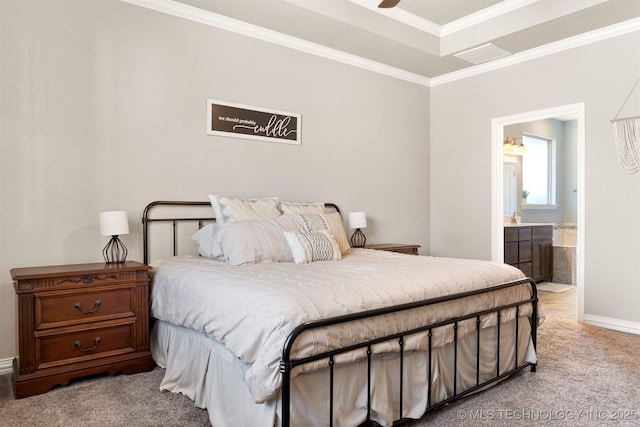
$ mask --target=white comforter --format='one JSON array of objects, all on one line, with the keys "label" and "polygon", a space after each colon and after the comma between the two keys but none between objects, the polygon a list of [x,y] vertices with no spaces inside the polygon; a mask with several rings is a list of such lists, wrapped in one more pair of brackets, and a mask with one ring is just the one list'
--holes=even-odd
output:
[{"label": "white comforter", "polygon": [[[155,263],[152,293],[152,315],[156,318],[210,335],[222,343],[249,366],[245,380],[255,401],[264,402],[275,396],[281,384],[279,365],[285,340],[291,331],[303,322],[478,289],[522,278],[521,271],[508,265],[482,261],[406,255],[374,250],[356,249],[339,261],[314,262],[309,264],[275,263],[246,264],[235,266],[198,257],[175,257]],[[523,286],[473,298],[473,303],[448,302],[438,308],[421,309],[402,317],[394,315],[368,322],[357,328],[345,327],[303,335],[294,352],[298,356],[341,346],[426,323],[445,319],[529,297],[528,287]],[[452,340],[451,330],[443,330],[433,336],[434,347]],[[426,348],[425,337],[417,336],[406,341],[406,349]],[[459,325],[458,336],[475,329],[474,319]],[[482,326],[495,324],[495,315],[483,319]],[[378,346],[377,351],[392,351],[394,343]],[[515,314],[512,310],[501,317],[502,321],[512,320]],[[529,305],[520,311],[520,315],[528,315],[531,311]],[[351,353],[350,359],[361,356]]]}]

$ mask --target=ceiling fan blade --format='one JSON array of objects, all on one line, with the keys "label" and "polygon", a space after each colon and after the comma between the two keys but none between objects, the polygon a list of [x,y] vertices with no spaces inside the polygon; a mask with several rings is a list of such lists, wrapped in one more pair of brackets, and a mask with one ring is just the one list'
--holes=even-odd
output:
[{"label": "ceiling fan blade", "polygon": [[377,6],[380,8],[392,8],[396,6],[399,2],[401,0],[384,0]]}]

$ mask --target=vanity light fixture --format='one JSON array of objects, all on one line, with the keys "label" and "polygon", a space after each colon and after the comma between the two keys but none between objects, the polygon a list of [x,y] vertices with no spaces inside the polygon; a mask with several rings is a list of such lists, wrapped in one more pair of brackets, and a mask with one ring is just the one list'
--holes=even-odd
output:
[{"label": "vanity light fixture", "polygon": [[353,212],[349,214],[349,225],[351,229],[356,229],[350,239],[352,247],[357,248],[364,248],[366,241],[366,236],[362,233],[361,229],[367,227],[367,221],[365,212]]},{"label": "vanity light fixture", "polygon": [[112,236],[110,240],[103,250],[103,256],[107,264],[111,264],[124,263],[127,256],[127,249],[119,239],[118,235],[129,234],[128,216],[126,211],[108,211],[100,213],[99,217],[100,223],[100,231],[102,236]]},{"label": "vanity light fixture", "polygon": [[526,148],[522,142],[522,140],[514,137],[505,136],[503,144],[503,153],[506,154],[519,155],[523,155],[527,153]]}]

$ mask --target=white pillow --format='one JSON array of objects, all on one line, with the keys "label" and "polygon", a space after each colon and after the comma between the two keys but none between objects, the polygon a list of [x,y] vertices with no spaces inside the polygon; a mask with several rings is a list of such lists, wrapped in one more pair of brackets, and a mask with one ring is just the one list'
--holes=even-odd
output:
[{"label": "white pillow", "polygon": [[221,225],[230,222],[242,220],[274,218],[281,215],[278,198],[274,197],[261,199],[246,199],[232,198],[216,195],[209,195],[210,202],[213,208],[217,223]]},{"label": "white pillow", "polygon": [[324,230],[328,231],[333,237],[337,243],[343,256],[350,251],[350,245],[346,235],[342,219],[339,213],[335,212],[336,213],[323,214],[319,213],[303,214],[293,214],[299,224],[302,231],[307,233],[316,232]]},{"label": "white pillow", "polygon": [[298,222],[290,215],[282,215],[274,219],[246,220],[229,222],[221,226],[217,236],[218,242],[222,248],[226,262],[233,265],[238,265],[248,263],[273,262],[292,262],[293,258],[287,242],[284,236],[283,231],[298,231]]},{"label": "white pillow", "polygon": [[320,261],[326,261],[330,260],[337,261],[341,259],[341,252],[335,240],[328,231],[324,230],[318,232],[304,233],[286,231],[283,233],[286,239],[294,259],[295,263],[299,264]]},{"label": "white pillow", "polygon": [[191,239],[195,241],[198,248],[198,252],[201,256],[212,259],[216,259],[222,257],[223,253],[221,246],[217,241],[217,234],[219,230],[219,226],[213,222],[202,227],[191,236]]},{"label": "white pillow", "polygon": [[321,202],[319,203],[309,203],[287,202],[280,202],[280,209],[283,214],[292,214],[315,213],[325,213],[325,204]]}]

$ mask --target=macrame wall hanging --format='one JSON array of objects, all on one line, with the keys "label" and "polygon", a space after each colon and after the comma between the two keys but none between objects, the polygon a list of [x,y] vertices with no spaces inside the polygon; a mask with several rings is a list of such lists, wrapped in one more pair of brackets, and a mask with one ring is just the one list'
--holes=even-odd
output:
[{"label": "macrame wall hanging", "polygon": [[614,118],[611,122],[613,124],[614,136],[620,164],[624,172],[631,174],[640,171],[640,116],[624,118],[617,118],[640,81],[640,77],[633,87]]}]

